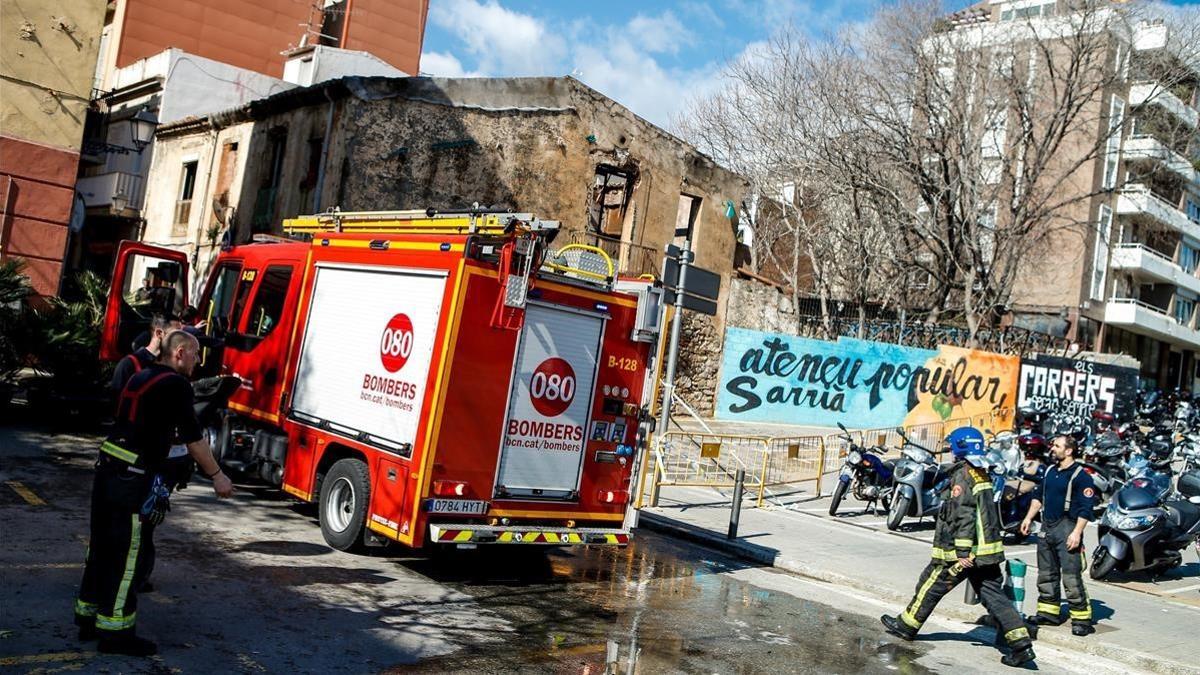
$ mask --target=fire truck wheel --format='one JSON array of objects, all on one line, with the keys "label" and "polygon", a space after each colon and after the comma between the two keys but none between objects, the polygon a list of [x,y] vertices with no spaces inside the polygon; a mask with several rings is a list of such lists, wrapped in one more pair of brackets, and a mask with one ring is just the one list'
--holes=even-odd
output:
[{"label": "fire truck wheel", "polygon": [[323,480],[319,500],[319,521],[325,541],[333,548],[344,551],[351,550],[361,545],[369,498],[370,485],[367,465],[359,459],[348,458],[337,461],[330,469]]}]

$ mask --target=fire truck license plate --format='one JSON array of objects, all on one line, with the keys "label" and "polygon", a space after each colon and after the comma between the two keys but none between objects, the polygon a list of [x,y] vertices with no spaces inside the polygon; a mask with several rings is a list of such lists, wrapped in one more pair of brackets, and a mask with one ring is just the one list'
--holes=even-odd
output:
[{"label": "fire truck license plate", "polygon": [[426,503],[426,512],[436,514],[479,515],[484,515],[487,511],[488,505],[487,501],[470,500],[429,499]]}]

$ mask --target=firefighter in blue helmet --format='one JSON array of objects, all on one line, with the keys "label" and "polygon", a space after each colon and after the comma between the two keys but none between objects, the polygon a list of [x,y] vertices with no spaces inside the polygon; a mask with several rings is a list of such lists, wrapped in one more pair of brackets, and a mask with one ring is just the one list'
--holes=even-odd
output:
[{"label": "firefighter in blue helmet", "polygon": [[913,640],[940,600],[964,579],[972,585],[1011,650],[1000,662],[1017,668],[1035,660],[1030,632],[1003,592],[1001,565],[1004,559],[998,513],[991,481],[983,468],[984,438],[978,430],[967,426],[954,431],[947,437],[946,442],[955,460],[937,520],[931,560],[920,576],[914,597],[898,617],[885,615],[880,618],[888,632],[906,640]]}]

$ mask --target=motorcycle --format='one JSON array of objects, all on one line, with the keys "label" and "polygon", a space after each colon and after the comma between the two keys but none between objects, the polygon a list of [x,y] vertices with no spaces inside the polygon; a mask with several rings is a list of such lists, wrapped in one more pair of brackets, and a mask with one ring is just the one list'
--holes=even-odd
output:
[{"label": "motorcycle", "polygon": [[1093,579],[1102,580],[1116,570],[1131,572],[1143,570],[1162,572],[1178,566],[1182,563],[1182,550],[1193,542],[1200,551],[1200,494],[1186,499],[1160,500],[1157,488],[1150,479],[1142,477],[1134,479],[1114,496],[1099,524],[1100,543],[1094,551],[1090,575]]},{"label": "motorcycle", "polygon": [[1098,494],[1097,508],[1109,501],[1126,483],[1125,459],[1128,452],[1128,448],[1117,433],[1109,431],[1097,437],[1094,443],[1084,448],[1081,463],[1092,479]]},{"label": "motorcycle", "polygon": [[898,460],[894,468],[894,487],[886,525],[889,530],[897,530],[907,516],[921,517],[936,514],[942,504],[942,494],[948,488],[950,464],[939,464],[931,451],[913,442],[898,429],[899,434],[904,443],[900,451],[903,458]]},{"label": "motorcycle", "polygon": [[893,471],[896,460],[882,460],[877,453],[886,453],[886,447],[871,449],[854,444],[848,430],[839,422],[844,438],[849,444],[849,451],[838,478],[829,509],[829,515],[835,515],[840,504],[849,490],[857,499],[868,503],[868,508],[874,511],[876,503],[882,503],[886,510],[890,505]]},{"label": "motorcycle", "polygon": [[985,460],[992,474],[993,489],[999,512],[1002,531],[1008,535],[1018,535],[1020,526],[1046,474],[1047,466],[1044,456],[1034,444],[1019,444],[1021,437],[1017,437],[1017,448],[1013,447],[1011,432],[1003,432],[996,435],[989,449]]}]

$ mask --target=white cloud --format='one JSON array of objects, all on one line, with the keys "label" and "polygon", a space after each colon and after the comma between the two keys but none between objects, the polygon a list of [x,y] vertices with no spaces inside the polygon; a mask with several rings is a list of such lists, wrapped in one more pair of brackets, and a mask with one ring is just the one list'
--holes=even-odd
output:
[{"label": "white cloud", "polygon": [[448,52],[428,52],[422,55],[421,71],[440,76],[559,76],[569,73],[655,124],[667,128],[672,118],[691,97],[714,90],[719,84],[720,63],[716,60],[691,68],[671,68],[660,62],[660,56],[677,54],[681,48],[694,44],[698,37],[670,10],[654,15],[638,14],[624,24],[601,25],[579,18],[550,25],[543,19],[503,7],[498,0],[435,0],[430,7],[430,20],[456,38],[455,46]]},{"label": "white cloud", "polygon": [[652,53],[678,53],[680,47],[692,44],[696,37],[669,10],[656,17],[650,17],[639,14],[632,19],[623,32],[634,42],[638,44],[646,51]]},{"label": "white cloud", "polygon": [[440,0],[431,4],[430,20],[458,37],[465,50],[479,59],[479,70],[485,74],[511,76],[545,75],[557,71],[557,67],[565,53],[565,46],[561,38],[545,26],[544,22],[534,17],[504,8],[495,0]]},{"label": "white cloud", "polygon": [[683,12],[697,20],[709,23],[719,28],[724,28],[725,23],[715,11],[709,3],[695,0],[686,0],[679,5]]},{"label": "white cloud", "polygon": [[422,52],[419,69],[421,74],[442,77],[478,77],[479,73],[466,70],[460,60],[450,53],[434,52]]}]

